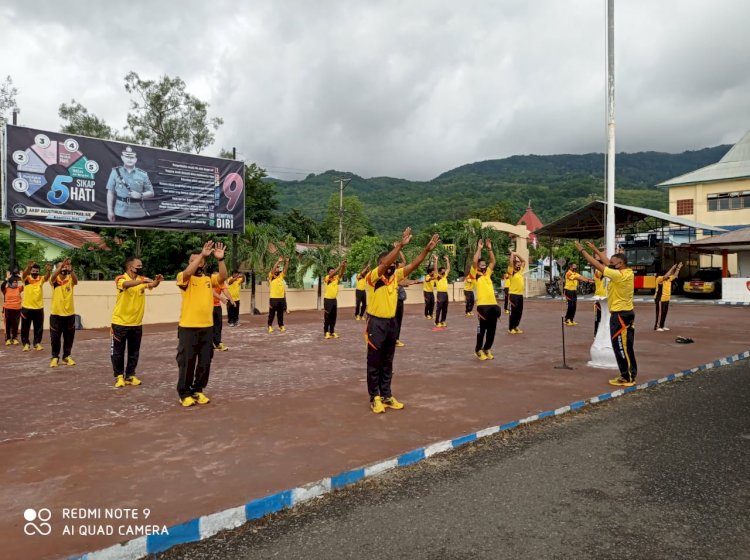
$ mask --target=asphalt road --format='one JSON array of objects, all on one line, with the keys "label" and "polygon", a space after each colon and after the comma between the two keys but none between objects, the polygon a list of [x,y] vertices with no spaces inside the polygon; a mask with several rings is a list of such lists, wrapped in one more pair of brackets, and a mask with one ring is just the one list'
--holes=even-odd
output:
[{"label": "asphalt road", "polygon": [[288,511],[193,544],[180,546],[158,556],[162,559],[373,559],[377,558],[444,559],[561,559],[565,558],[628,559],[749,559],[750,553],[750,364],[747,360],[585,409],[579,412],[480,440],[463,448],[387,474]]}]

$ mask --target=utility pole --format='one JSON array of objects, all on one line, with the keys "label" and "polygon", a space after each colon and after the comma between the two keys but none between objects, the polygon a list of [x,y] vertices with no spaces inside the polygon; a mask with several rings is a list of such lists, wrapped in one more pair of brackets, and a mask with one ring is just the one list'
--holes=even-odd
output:
[{"label": "utility pole", "polygon": [[[11,272],[17,268],[16,257],[16,223],[14,220],[10,220],[9,241],[9,268]],[[12,124],[17,126],[17,117],[21,110],[17,107],[12,108]],[[7,135],[5,140],[7,143]],[[2,179],[7,180],[7,177]]]},{"label": "utility pole", "polygon": [[[232,234],[232,254],[231,263],[232,271],[239,269],[238,256],[239,247],[238,244],[238,234]],[[236,147],[232,147],[232,159],[236,161]],[[244,199],[243,202],[244,205]]]},{"label": "utility pole", "polygon": [[350,183],[351,179],[347,179],[340,177],[337,181],[339,184],[340,195],[339,206],[339,231],[338,244],[340,249],[343,244],[343,216],[344,212],[343,207],[343,192],[346,187]]}]

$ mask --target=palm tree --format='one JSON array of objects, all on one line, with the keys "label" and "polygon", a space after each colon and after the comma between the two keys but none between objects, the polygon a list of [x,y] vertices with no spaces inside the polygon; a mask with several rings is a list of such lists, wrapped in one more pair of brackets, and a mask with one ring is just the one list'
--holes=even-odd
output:
[{"label": "palm tree", "polygon": [[275,227],[269,224],[249,224],[246,228],[245,234],[239,238],[239,253],[240,259],[245,267],[249,268],[251,272],[251,305],[252,313],[256,312],[256,273],[264,274],[271,266],[277,257],[271,253],[271,246],[274,240],[277,236],[277,231]]},{"label": "palm tree", "polygon": [[334,250],[330,245],[325,247],[315,248],[309,249],[303,253],[300,259],[300,265],[297,270],[298,279],[303,278],[308,269],[312,269],[313,274],[318,278],[317,309],[321,309],[322,299],[322,277],[327,274],[328,268],[334,266],[335,259]]}]

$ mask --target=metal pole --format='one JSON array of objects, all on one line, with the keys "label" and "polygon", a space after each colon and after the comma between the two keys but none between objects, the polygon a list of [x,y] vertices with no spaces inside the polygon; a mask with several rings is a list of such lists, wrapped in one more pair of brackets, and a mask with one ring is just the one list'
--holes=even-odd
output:
[{"label": "metal pole", "polygon": [[[236,233],[232,235],[232,257],[231,261],[232,271],[238,270],[239,266],[238,260],[239,256],[238,254],[239,250],[238,243],[238,236]],[[236,161],[236,147],[232,147],[232,159]]]},{"label": "metal pole", "polygon": [[[9,269],[12,271],[17,268],[16,257],[16,223],[14,220],[10,220],[9,241]],[[12,124],[17,126],[17,116],[19,112],[18,108],[13,108],[12,113]],[[3,179],[7,181],[7,178]]]},{"label": "metal pole", "polygon": [[615,153],[615,86],[614,63],[614,0],[607,0],[607,55],[608,115],[607,134],[608,138],[607,177],[607,204],[606,237],[607,257],[612,256],[615,251]]},{"label": "metal pole", "polygon": [[340,178],[339,181],[340,190],[339,213],[339,229],[338,244],[340,248],[342,246],[343,226],[343,178]]}]

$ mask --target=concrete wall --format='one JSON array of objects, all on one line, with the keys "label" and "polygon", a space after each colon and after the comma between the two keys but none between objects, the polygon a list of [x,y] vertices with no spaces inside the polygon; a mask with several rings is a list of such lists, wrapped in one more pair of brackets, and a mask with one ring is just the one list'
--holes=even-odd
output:
[{"label": "concrete wall", "polygon": [[669,188],[669,213],[677,216],[677,200],[692,199],[694,202],[694,213],[681,217],[709,225],[721,226],[726,225],[750,225],[750,208],[732,210],[708,211],[707,195],[721,193],[750,191],[750,179],[744,179],[673,187]]},{"label": "concrete wall", "polygon": [[722,301],[739,302],[750,302],[750,278],[726,278],[722,279]]},{"label": "concrete wall", "polygon": [[[84,328],[100,328],[109,326],[117,295],[114,280],[108,281],[80,281],[75,290],[75,306],[76,314],[80,315]],[[146,309],[144,317],[144,324],[177,322],[179,318],[181,299],[181,292],[173,280],[165,280],[156,290],[146,291]],[[287,289],[287,303],[290,311],[316,309],[317,303],[317,287],[312,289]],[[268,284],[264,283],[256,287],[256,308],[262,313],[267,313],[269,306]],[[355,303],[355,290],[351,288],[340,288],[338,298],[338,305],[342,308],[353,308]],[[422,284],[407,287],[407,304],[420,304],[424,301]],[[449,285],[449,294],[453,302],[464,302],[463,281]],[[527,280],[528,296],[544,294],[544,282],[539,280]],[[48,329],[48,318],[51,306],[52,287],[47,283],[44,288],[45,304],[45,329]],[[250,289],[242,289],[241,294],[241,313],[250,313],[251,309],[250,305],[251,293]]]}]

